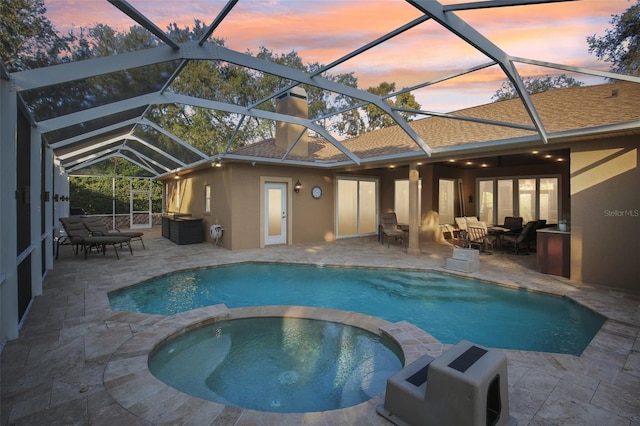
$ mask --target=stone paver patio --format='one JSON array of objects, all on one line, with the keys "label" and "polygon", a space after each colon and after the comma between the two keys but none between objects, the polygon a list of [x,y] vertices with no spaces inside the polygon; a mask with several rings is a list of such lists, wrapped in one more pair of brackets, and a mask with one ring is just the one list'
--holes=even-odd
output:
[{"label": "stone paver patio", "polygon": [[[247,261],[284,262],[355,266],[382,266],[443,271],[444,259],[451,256],[452,248],[424,243],[418,256],[407,255],[401,247],[380,245],[374,237],[233,252],[208,244],[178,246],[159,236],[159,229],[145,230],[146,250],[134,242],[133,257],[124,251],[118,261],[110,250],[105,255],[91,254],[87,260],[74,256],[70,247],[62,247],[60,257],[45,279],[44,294],[34,300],[18,339],[7,342],[1,354],[1,425],[147,425],[151,424],[250,425],[316,424],[321,425],[389,425],[387,421],[376,413],[376,408],[383,400],[383,394],[352,408],[318,413],[292,414],[271,414],[216,404],[185,395],[161,383],[148,372],[146,361],[150,349],[171,332],[214,316],[238,317],[273,314],[272,308],[228,309],[222,305],[204,308],[170,317],[113,311],[109,308],[107,292],[173,271]],[[510,413],[520,425],[640,425],[640,294],[580,285],[561,278],[535,272],[535,256],[494,255],[481,257],[481,270],[471,276],[506,285],[566,296],[606,316],[607,322],[581,356],[507,350],[509,381]],[[427,333],[405,322],[392,324],[375,318],[324,309],[297,308],[288,310],[288,314],[345,321],[373,330],[382,328],[400,342],[408,362],[425,352],[436,356],[448,348]]]}]

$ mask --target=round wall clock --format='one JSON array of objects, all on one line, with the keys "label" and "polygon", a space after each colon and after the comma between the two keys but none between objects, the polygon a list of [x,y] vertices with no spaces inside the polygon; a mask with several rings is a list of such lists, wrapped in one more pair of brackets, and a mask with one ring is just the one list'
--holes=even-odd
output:
[{"label": "round wall clock", "polygon": [[319,199],[322,195],[322,189],[318,186],[314,186],[311,191],[311,194],[314,199]]}]

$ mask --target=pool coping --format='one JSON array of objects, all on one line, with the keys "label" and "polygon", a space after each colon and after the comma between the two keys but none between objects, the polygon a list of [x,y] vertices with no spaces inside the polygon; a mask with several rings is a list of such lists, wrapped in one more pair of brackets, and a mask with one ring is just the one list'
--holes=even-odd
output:
[{"label": "pool coping", "polygon": [[188,395],[166,384],[153,376],[148,367],[148,358],[157,346],[173,336],[212,322],[245,318],[276,317],[303,318],[330,321],[357,327],[381,336],[386,336],[398,345],[404,358],[404,366],[409,364],[423,354],[427,353],[434,357],[441,355],[445,346],[428,333],[405,321],[393,323],[379,318],[348,311],[302,306],[265,306],[229,309],[223,303],[167,316],[148,315],[157,321],[121,345],[111,356],[104,371],[103,382],[108,393],[123,407],[140,418],[153,424],[166,423],[187,419],[191,422],[208,424],[215,417],[245,419],[267,418],[279,423],[284,423],[324,419],[329,424],[338,419],[351,419],[375,413],[375,408],[383,401],[384,393],[352,407],[329,411],[302,413],[271,413],[224,405]]}]

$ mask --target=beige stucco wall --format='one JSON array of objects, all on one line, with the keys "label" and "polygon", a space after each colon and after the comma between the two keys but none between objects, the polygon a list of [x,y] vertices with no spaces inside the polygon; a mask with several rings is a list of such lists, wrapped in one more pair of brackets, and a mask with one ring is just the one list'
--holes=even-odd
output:
[{"label": "beige stucco wall", "polygon": [[[264,182],[282,182],[287,184],[290,209],[288,216],[290,223],[289,244],[319,241],[331,241],[335,239],[334,189],[335,185],[332,172],[299,168],[242,163],[223,163],[222,167],[196,170],[179,178],[182,196],[180,208],[176,207],[176,196],[177,180],[170,178],[165,181],[169,186],[167,193],[167,213],[191,214],[193,218],[203,218],[203,233],[205,240],[211,242],[208,230],[213,223],[223,225],[224,231],[220,246],[233,250],[261,247],[262,224],[261,197]],[[212,185],[212,199],[211,214],[204,213],[205,184]],[[312,186],[320,186],[324,192],[320,199],[314,199],[311,195]],[[298,179],[303,185],[299,193],[295,193],[292,187]]]},{"label": "beige stucco wall", "polygon": [[620,138],[576,144],[571,153],[571,278],[581,282],[636,290],[640,289],[640,210],[640,141],[635,137]]}]

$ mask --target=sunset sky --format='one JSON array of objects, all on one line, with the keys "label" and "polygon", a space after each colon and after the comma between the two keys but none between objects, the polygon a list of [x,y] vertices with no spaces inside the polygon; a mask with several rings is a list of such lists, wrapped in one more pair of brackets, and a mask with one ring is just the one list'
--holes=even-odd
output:
[{"label": "sunset sky", "polygon": [[[240,0],[213,35],[224,39],[227,47],[242,52],[256,52],[261,45],[278,53],[297,51],[304,62],[326,64],[421,16],[419,11],[403,0],[283,0]],[[612,15],[619,15],[633,4],[627,0],[581,0],[562,3],[509,7],[455,12],[459,16],[509,55],[581,67],[608,70],[609,66],[588,53],[587,35],[604,35]],[[362,90],[384,81],[395,82],[397,90],[487,62],[487,58],[430,20],[382,44],[333,69],[331,73],[354,72]],[[506,77],[496,66],[414,92],[423,109],[447,111],[489,102]],[[135,23],[105,0],[45,0],[47,15],[58,31],[64,34],[101,23],[124,32]],[[180,27],[192,26],[195,18],[209,25],[227,2],[219,0],[128,0],[132,5],[164,30],[173,21]],[[536,77],[558,74],[555,70],[518,66],[522,77]],[[587,76],[565,73],[587,83],[601,82]],[[446,0],[443,4],[466,2]]]}]

